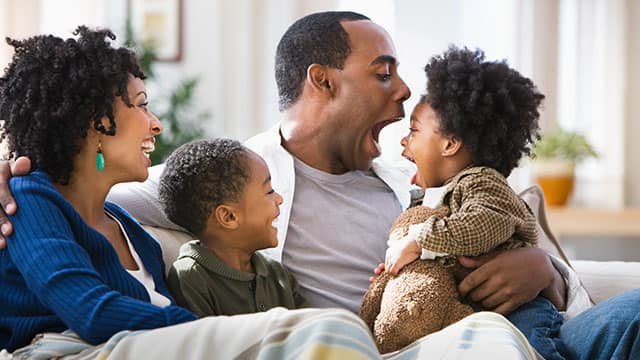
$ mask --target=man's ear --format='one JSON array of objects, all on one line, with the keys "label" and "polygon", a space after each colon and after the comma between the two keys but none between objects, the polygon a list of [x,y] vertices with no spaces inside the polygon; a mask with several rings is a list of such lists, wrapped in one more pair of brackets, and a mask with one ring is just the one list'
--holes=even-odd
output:
[{"label": "man's ear", "polygon": [[215,219],[222,228],[229,230],[236,230],[239,226],[239,215],[236,208],[231,205],[224,204],[216,207],[213,214]]},{"label": "man's ear", "polygon": [[463,147],[463,143],[461,139],[455,136],[448,136],[446,140],[442,154],[444,156],[453,156],[457,154]]},{"label": "man's ear", "polygon": [[307,76],[306,80],[309,85],[316,91],[321,92],[332,92],[333,86],[332,80],[330,78],[329,70],[327,66],[313,63],[307,69]]}]

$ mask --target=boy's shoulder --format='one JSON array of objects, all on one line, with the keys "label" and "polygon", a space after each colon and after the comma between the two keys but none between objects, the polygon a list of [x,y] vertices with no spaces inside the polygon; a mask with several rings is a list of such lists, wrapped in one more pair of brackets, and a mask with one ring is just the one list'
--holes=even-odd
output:
[{"label": "boy's shoulder", "polygon": [[259,251],[254,254],[255,258],[254,264],[260,264],[264,271],[266,276],[288,277],[291,276],[284,266],[278,261],[270,257],[265,255]]},{"label": "boy's shoulder", "polygon": [[199,240],[191,240],[181,245],[179,252],[178,258],[174,262],[172,266],[174,269],[184,271],[192,270],[198,264],[197,260],[199,256],[202,256],[207,249],[201,246]]}]

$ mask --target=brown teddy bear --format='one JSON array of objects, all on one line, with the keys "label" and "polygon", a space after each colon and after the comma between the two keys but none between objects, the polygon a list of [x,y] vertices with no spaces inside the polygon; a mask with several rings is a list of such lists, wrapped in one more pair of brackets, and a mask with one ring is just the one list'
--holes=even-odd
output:
[{"label": "brown teddy bear", "polygon": [[[460,271],[461,266],[447,267],[437,260],[422,260],[418,259],[404,267],[396,277],[385,272],[378,277],[371,285],[364,297],[360,312],[361,317],[371,329],[380,353],[386,353],[400,349],[419,338],[443,328],[473,313],[472,307],[460,301],[454,276],[454,271]],[[421,206],[417,206],[402,212],[391,228],[390,239],[399,240],[407,234],[410,225],[424,222],[432,215],[443,217],[448,215],[448,209],[444,207],[433,209]]]}]

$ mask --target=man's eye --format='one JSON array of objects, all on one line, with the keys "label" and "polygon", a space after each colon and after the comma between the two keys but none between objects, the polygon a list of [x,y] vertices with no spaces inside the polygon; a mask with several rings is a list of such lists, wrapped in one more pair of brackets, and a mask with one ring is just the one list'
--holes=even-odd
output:
[{"label": "man's eye", "polygon": [[377,74],[378,78],[382,81],[387,81],[391,78],[391,74],[390,73],[387,73],[383,74]]},{"label": "man's eye", "polygon": [[148,102],[146,102],[141,104],[140,103],[139,107],[143,108],[146,112],[148,108]]},{"label": "man's eye", "polygon": [[276,191],[272,189],[266,193],[269,195],[270,195],[274,193]]}]

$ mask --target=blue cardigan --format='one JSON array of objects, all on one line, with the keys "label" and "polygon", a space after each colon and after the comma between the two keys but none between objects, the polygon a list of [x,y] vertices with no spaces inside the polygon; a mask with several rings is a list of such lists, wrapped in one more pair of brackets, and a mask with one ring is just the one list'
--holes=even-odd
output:
[{"label": "blue cardigan", "polygon": [[128,213],[113,203],[106,203],[104,208],[121,222],[142,262],[153,278],[158,292],[171,299],[171,305],[163,308],[151,304],[146,289],[123,268],[114,249],[105,237],[86,224],[72,206],[60,194],[45,173],[36,171],[27,176],[11,178],[9,186],[18,204],[18,211],[10,218],[14,226],[14,234],[8,238],[7,249],[0,251],[0,347],[12,351],[29,343],[36,334],[44,332],[59,332],[69,328],[88,342],[94,344],[102,343],[121,330],[153,329],[197,319],[192,313],[176,305],[166,286],[160,246]]}]

